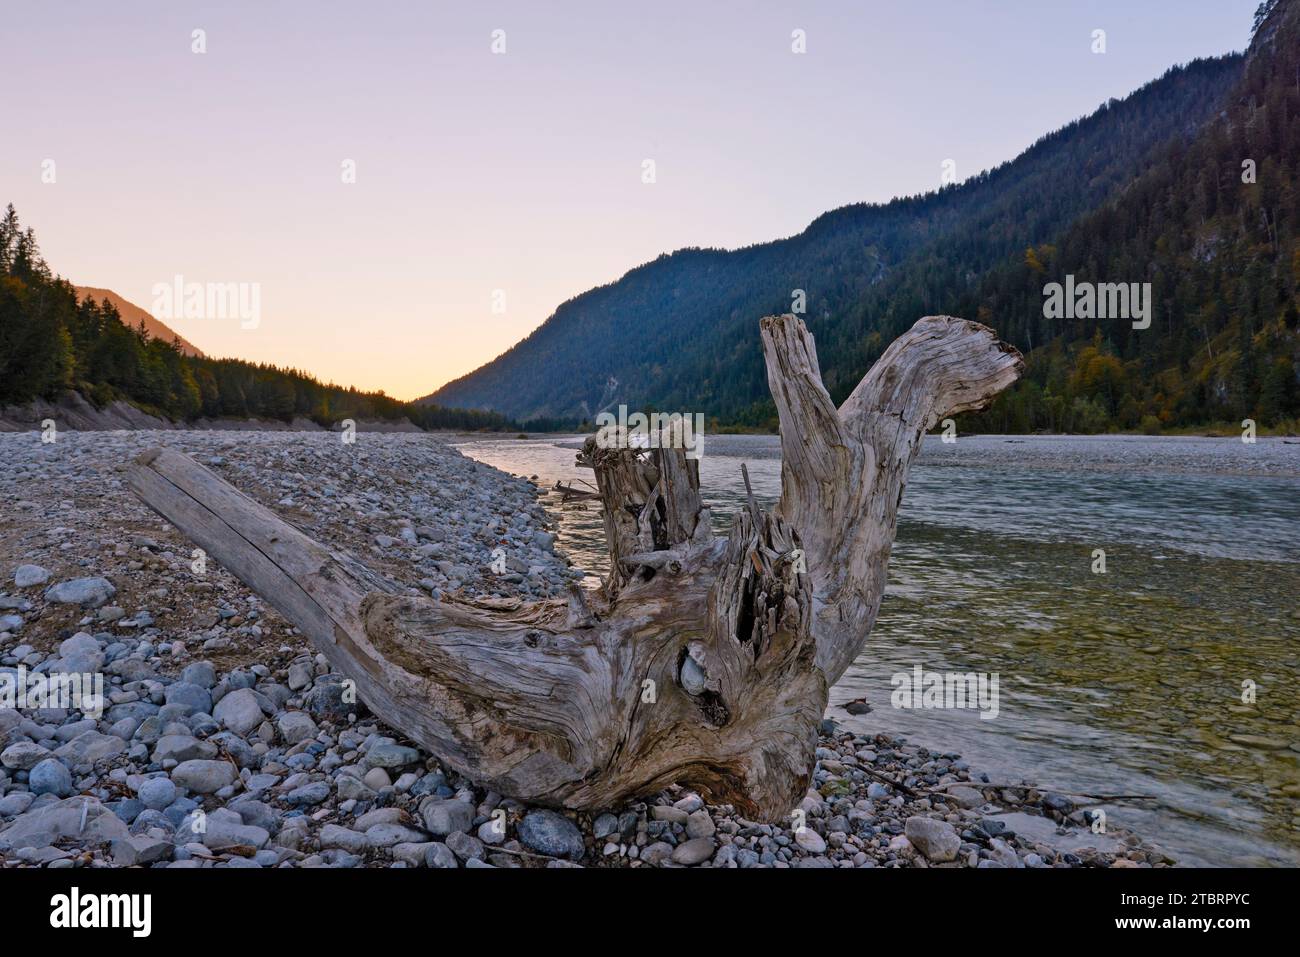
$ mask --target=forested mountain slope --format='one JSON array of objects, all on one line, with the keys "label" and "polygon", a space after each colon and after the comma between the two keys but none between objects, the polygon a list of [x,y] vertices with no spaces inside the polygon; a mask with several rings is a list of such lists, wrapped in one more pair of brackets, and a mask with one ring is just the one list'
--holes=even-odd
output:
[{"label": "forested mountain slope", "polygon": [[[1300,0],[1262,4],[1261,20],[1240,77],[1215,119],[1190,145],[1175,144],[1161,151],[1149,171],[1114,199],[1070,228],[1054,243],[1037,247],[989,274],[976,291],[958,300],[958,312],[995,321],[1000,333],[1027,351],[1028,369],[1024,379],[973,426],[1001,430],[1041,428],[1093,431],[1108,427],[1154,429],[1217,422],[1236,424],[1245,419],[1294,431],[1300,426],[1300,314],[1300,197],[1296,177],[1300,156]],[[1043,286],[1069,276],[1092,282],[1150,283],[1153,307],[1150,328],[1139,330],[1125,319],[1046,319],[1043,313]]]},{"label": "forested mountain slope", "polygon": [[[896,332],[924,314],[959,311],[980,290],[988,273],[1023,257],[1026,247],[1047,243],[1188,147],[1241,79],[1243,57],[1232,55],[1175,68],[1133,94],[1047,136],[1017,158],[954,187],[885,204],[857,204],[824,214],[796,237],[737,250],[685,249],[632,270],[616,282],[591,290],[561,305],[547,322],[501,357],[432,394],[432,402],[496,409],[519,419],[542,415],[588,417],[613,404],[700,412],[725,423],[763,425],[773,418],[758,343],[757,318],[791,310],[793,289],[806,290],[808,323],[817,335],[823,374],[837,401],[843,397]],[[1024,324],[993,316],[1001,333]]]},{"label": "forested mountain slope", "polygon": [[0,406],[22,406],[35,400],[57,400],[74,391],[99,408],[119,399],[147,412],[175,420],[255,417],[288,421],[302,416],[325,426],[335,426],[343,419],[392,421],[406,419],[423,428],[496,429],[512,426],[498,413],[405,403],[384,395],[323,383],[295,369],[189,354],[170,340],[151,336],[142,315],[131,326],[124,322],[112,299],[82,294],[68,281],[55,275],[41,256],[34,230],[23,227],[11,203],[0,220]]},{"label": "forested mountain slope", "polygon": [[111,303],[118,313],[123,323],[133,328],[143,324],[145,332],[152,338],[160,339],[177,345],[182,353],[192,356],[202,356],[203,352],[149,312],[108,289],[80,286],[74,286],[74,291],[79,301],[91,300],[101,303]]}]

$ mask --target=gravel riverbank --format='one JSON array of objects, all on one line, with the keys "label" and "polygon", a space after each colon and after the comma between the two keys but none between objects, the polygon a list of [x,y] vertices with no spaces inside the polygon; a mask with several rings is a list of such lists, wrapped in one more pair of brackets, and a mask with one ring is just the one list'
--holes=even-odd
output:
[{"label": "gravel riverbank", "polygon": [[[135,499],[124,484],[127,464],[149,446],[165,445],[185,451],[316,539],[344,549],[403,586],[437,596],[448,593],[534,597],[557,595],[582,574],[555,554],[549,520],[533,485],[470,460],[432,435],[362,433],[348,446],[335,433],[64,432],[50,445],[28,432],[0,435],[0,689],[50,673],[102,673],[106,699],[101,715],[60,707],[0,707],[0,861],[5,866],[463,867],[612,866],[646,867],[1165,866],[1168,855],[1113,825],[1094,834],[1086,808],[1023,784],[991,781],[953,755],[933,753],[885,735],[855,735],[825,721],[813,787],[785,825],[759,824],[680,789],[596,814],[556,813],[476,788],[347,698],[339,677],[275,611],[214,563],[197,564],[192,545]],[[497,548],[505,550],[505,572],[491,568]]]}]

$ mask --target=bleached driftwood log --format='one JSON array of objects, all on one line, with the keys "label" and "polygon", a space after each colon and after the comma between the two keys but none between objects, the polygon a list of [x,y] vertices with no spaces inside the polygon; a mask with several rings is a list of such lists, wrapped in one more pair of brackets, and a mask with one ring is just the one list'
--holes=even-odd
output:
[{"label": "bleached driftwood log", "polygon": [[903,485],[924,433],[945,416],[981,407],[1018,377],[1022,359],[983,325],[948,317],[927,317],[894,342],[838,411],[822,385],[812,337],[799,319],[788,315],[760,321],[769,382],[779,412],[783,454],[781,502],[772,514],[751,504],[723,539],[713,537],[699,493],[698,467],[681,449],[607,449],[589,440],[583,452],[603,497],[611,568],[602,592],[533,603],[425,598],[402,594],[351,559],[315,542],[177,451],[154,450],[139,458],[129,477],[135,493],[301,628],[378,716],[425,746],[448,765],[485,786],[526,801],[594,810],[680,782],[759,820],[783,819],[800,800],[811,778],[817,730],[831,686],[861,649],[879,608]]}]

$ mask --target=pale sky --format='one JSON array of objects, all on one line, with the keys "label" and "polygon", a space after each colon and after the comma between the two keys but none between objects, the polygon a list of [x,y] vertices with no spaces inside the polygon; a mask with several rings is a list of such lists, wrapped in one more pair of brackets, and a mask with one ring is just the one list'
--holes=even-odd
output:
[{"label": "pale sky", "polygon": [[[0,0],[7,96],[0,128],[0,204],[13,201],[55,271],[81,285],[105,287],[150,310],[158,282],[257,283],[261,315],[256,329],[234,317],[162,319],[207,353],[302,368],[324,379],[413,399],[489,360],[543,322],[561,302],[679,246],[737,246],[792,235],[829,208],[932,190],[948,157],[962,178],[1011,158],[1044,134],[1153,79],[1174,63],[1245,48],[1256,0],[927,0],[923,2],[463,2],[23,2]],[[1092,53],[1095,29],[1106,30],[1106,53]],[[355,161],[356,183],[342,183],[343,161]],[[806,54],[790,50],[796,28],[806,35]],[[195,29],[205,30],[206,53],[192,53]],[[492,53],[494,30],[505,31],[505,53]],[[505,314],[493,312],[493,290],[504,291]],[[655,183],[641,182],[646,159],[655,163]]]}]

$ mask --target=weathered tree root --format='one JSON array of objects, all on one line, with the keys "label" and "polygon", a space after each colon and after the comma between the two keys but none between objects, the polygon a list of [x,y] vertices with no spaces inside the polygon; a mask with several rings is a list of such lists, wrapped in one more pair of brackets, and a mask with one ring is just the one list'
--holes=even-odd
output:
[{"label": "weathered tree root", "polygon": [[699,494],[698,467],[680,448],[607,449],[589,439],[582,458],[594,468],[604,507],[611,568],[601,593],[526,604],[403,596],[365,567],[311,540],[183,454],[157,449],[140,457],[128,480],[137,494],[301,629],[379,717],[419,742],[451,767],[487,787],[529,802],[595,810],[680,782],[754,820],[783,819],[803,796],[812,775],[817,726],[826,708],[828,689],[861,649],[879,608],[902,489],[923,435],[943,417],[982,407],[1018,377],[1021,357],[983,325],[949,317],[927,317],[892,344],[838,411],[821,383],[813,339],[799,318],[784,316],[761,320],[763,347],[782,432],[782,498],[773,514],[750,506],[723,540],[715,538]]}]

